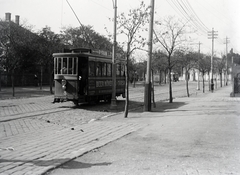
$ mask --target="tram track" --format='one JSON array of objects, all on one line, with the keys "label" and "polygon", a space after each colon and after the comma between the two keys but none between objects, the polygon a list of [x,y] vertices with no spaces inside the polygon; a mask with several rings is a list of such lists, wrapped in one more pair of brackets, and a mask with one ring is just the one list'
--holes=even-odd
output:
[{"label": "tram track", "polygon": [[[53,117],[55,123],[58,118],[67,122],[64,118],[69,118],[70,119],[69,115],[75,116],[74,120],[75,119],[84,118],[83,123],[89,121],[93,119],[98,119],[102,117],[110,115],[114,115],[114,113],[121,112],[124,110],[124,103],[125,99],[119,97],[118,102],[118,107],[117,111],[110,110],[110,103],[100,103],[96,105],[89,105],[85,104],[78,106],[80,107],[75,107],[73,103],[69,102],[66,102],[58,104],[53,104],[48,101],[48,105],[45,104],[45,106],[41,108],[37,108],[36,107],[37,111],[29,110],[25,112],[15,113],[13,112],[8,115],[0,117],[0,122],[10,121],[22,118],[43,118],[47,121],[51,121]],[[130,94],[130,103],[129,110],[143,106],[144,100],[144,86],[139,86],[135,88],[131,88],[129,92]],[[156,101],[165,101],[169,100],[168,85],[164,85],[162,86],[155,86],[154,96]],[[175,83],[173,87],[173,98],[178,98],[186,96],[186,89],[183,82]],[[34,106],[44,104],[44,100],[39,103],[35,102],[31,102],[31,100],[27,99],[28,106],[24,107],[23,100],[21,102],[16,102],[16,104],[11,101],[11,109],[7,110],[14,110],[14,108],[18,108],[18,111],[22,107],[28,109]],[[196,83],[190,83],[189,90],[192,94],[196,93]],[[51,99],[50,97],[45,99]],[[36,100],[37,98],[33,99]],[[1,108],[1,104],[0,107]]]},{"label": "tram track", "polygon": [[[125,103],[125,99],[120,96],[117,100],[117,110],[110,110],[110,103],[101,102],[97,105],[89,104],[82,104],[77,107],[71,102],[55,103],[56,104],[51,103],[53,96],[46,96],[48,97],[29,98],[17,100],[18,99],[10,100],[6,100],[0,101],[0,129],[2,133],[0,137],[4,137],[18,134],[20,133],[15,132],[16,128],[22,132],[26,133],[50,127],[70,128],[97,120],[103,119],[107,117],[113,116],[117,113],[124,111]],[[134,110],[143,107],[144,103],[144,86],[139,86],[135,88],[130,88],[130,97],[129,110]],[[155,102],[166,101],[169,99],[168,94],[168,85],[162,86],[155,86]],[[182,83],[178,83],[173,88],[173,98],[178,98],[186,96],[186,90]],[[196,91],[194,82],[189,87],[191,94],[194,94]],[[6,110],[7,115],[4,114],[2,109]]]}]

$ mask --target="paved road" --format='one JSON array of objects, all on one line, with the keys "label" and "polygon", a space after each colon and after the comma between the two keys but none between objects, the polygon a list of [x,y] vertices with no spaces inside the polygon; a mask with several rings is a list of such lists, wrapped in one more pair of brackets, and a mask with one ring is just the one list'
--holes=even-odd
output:
[{"label": "paved road", "polygon": [[227,175],[231,174],[236,175],[240,175],[240,107],[239,109],[240,98],[233,98],[229,97],[232,88],[229,86],[221,89],[216,92],[189,98],[177,98],[173,104],[162,102],[156,105],[159,106],[151,112],[136,112],[131,113],[128,119],[123,119],[116,116],[110,118],[106,121],[133,122],[147,124],[147,126],[131,134],[82,156],[72,161],[49,173],[51,175],[64,175],[83,174],[94,175],[98,174],[111,175],[176,175]]},{"label": "paved road", "polygon": [[[109,111],[109,104],[89,105],[83,105],[79,108],[75,108],[71,102],[52,104],[52,96],[42,96],[29,98],[19,98],[0,100],[0,174],[41,174],[74,158],[94,149],[124,136],[145,126],[147,123],[125,122],[99,120],[104,117],[114,114],[116,111]],[[168,98],[167,86],[162,86],[155,90],[157,95],[159,92],[158,99],[163,101]],[[174,83],[174,87],[181,89],[181,93],[175,93],[182,97],[186,93],[183,83]],[[143,86],[130,89],[130,94],[138,93],[143,94]],[[122,110],[124,102],[119,99],[118,110]],[[196,95],[196,83],[191,85],[193,94]],[[135,100],[132,107],[137,106],[142,103]],[[143,97],[138,99],[143,100]],[[122,118],[122,113],[119,117]]]}]

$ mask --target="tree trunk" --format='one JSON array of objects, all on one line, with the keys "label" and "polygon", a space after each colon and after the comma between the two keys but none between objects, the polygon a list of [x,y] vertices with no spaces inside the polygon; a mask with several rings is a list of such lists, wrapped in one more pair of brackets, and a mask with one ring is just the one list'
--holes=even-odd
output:
[{"label": "tree trunk", "polygon": [[135,76],[135,72],[134,71],[133,78],[133,88],[135,88],[136,84]]},{"label": "tree trunk", "polygon": [[51,64],[49,64],[49,74],[50,72],[49,80],[50,90],[50,94],[53,94],[53,81],[54,77],[52,76],[54,76],[54,72],[52,71]]},{"label": "tree trunk", "polygon": [[205,93],[205,85],[204,78],[204,74],[202,75],[203,83],[203,93]]},{"label": "tree trunk", "polygon": [[11,78],[12,82],[12,96],[15,97],[15,91],[14,78],[14,70],[12,70]]},{"label": "tree trunk", "polygon": [[222,87],[222,72],[220,72],[220,87]]},{"label": "tree trunk", "polygon": [[215,89],[219,88],[217,86],[217,79],[218,77],[216,73],[215,84]]},{"label": "tree trunk", "polygon": [[167,68],[164,72],[164,82],[166,85],[167,81]]},{"label": "tree trunk", "polygon": [[161,74],[161,70],[159,68],[159,85],[161,85],[162,75]]},{"label": "tree trunk", "polygon": [[127,54],[126,66],[125,64],[126,76],[126,82],[125,89],[126,93],[125,106],[124,114],[124,118],[127,118],[128,116],[129,101],[129,90],[128,85],[129,87],[129,82],[128,67],[128,58],[129,60],[128,56],[129,57]]},{"label": "tree trunk", "polygon": [[[189,93],[188,80],[189,82],[188,78],[188,76],[186,80],[186,85],[187,97],[191,96],[189,94]],[[188,74],[187,73],[187,75],[188,75]]]},{"label": "tree trunk", "polygon": [[41,69],[40,82],[40,90],[42,90],[42,84],[43,72],[43,66],[41,64]]},{"label": "tree trunk", "polygon": [[208,72],[208,81],[209,91],[211,91],[211,85],[210,81],[211,77],[210,79],[210,74]]},{"label": "tree trunk", "polygon": [[154,82],[153,69],[152,72],[152,86],[151,90],[152,94],[153,106],[155,109],[156,107],[156,105],[154,97]]},{"label": "tree trunk", "polygon": [[173,102],[172,91],[172,87],[171,74],[171,68],[169,68],[168,76],[169,78],[169,103],[172,103]]},{"label": "tree trunk", "polygon": [[1,90],[1,71],[0,73],[0,92]]}]

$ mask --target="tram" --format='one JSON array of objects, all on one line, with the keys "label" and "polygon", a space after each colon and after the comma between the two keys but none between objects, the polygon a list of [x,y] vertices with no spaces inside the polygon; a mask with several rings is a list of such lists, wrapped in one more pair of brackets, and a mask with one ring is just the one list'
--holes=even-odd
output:
[{"label": "tram", "polygon": [[[76,104],[83,103],[98,102],[102,100],[107,101],[111,101],[112,95],[112,59],[110,55],[105,52],[97,52],[90,49],[82,48],[72,49],[66,50],[62,53],[53,53],[54,65],[54,77],[55,87],[54,102],[72,101]],[[121,96],[125,98],[125,70],[124,62],[116,61],[116,97]]]}]

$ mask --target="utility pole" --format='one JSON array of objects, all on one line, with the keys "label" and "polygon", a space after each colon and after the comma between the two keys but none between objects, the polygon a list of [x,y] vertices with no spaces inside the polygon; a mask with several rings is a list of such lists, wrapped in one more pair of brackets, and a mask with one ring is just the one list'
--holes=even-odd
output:
[{"label": "utility pole", "polygon": [[[200,90],[200,82],[199,78],[200,74],[199,65],[198,68],[198,79],[197,86],[197,90]],[[199,60],[200,62],[200,46],[202,43],[201,44],[199,40],[199,44],[198,42],[199,46],[198,54]]]},{"label": "utility pole", "polygon": [[116,48],[117,44],[116,39],[116,33],[117,17],[117,0],[115,0],[115,4],[113,4],[114,10],[114,26],[113,41],[113,45],[112,62],[112,95],[110,109],[115,109],[117,108],[116,99],[116,60],[115,62],[116,56]]},{"label": "utility pole", "polygon": [[211,63],[211,76],[210,74],[211,78],[211,90],[213,93],[214,88],[213,73],[213,64],[214,50],[214,39],[216,39],[218,34],[217,35],[217,31],[214,31],[214,28],[212,28],[212,31],[208,32],[208,39],[212,39],[212,48]]},{"label": "utility pole", "polygon": [[151,0],[150,10],[150,16],[149,31],[149,35],[148,50],[149,48],[148,54],[147,69],[147,73],[145,86],[144,103],[144,111],[151,111],[151,88],[152,90],[151,81],[151,69],[152,51],[152,46],[153,30],[154,12],[154,0]]},{"label": "utility pole", "polygon": [[227,60],[228,56],[227,58],[228,50],[228,46],[229,40],[226,36],[226,43],[223,44],[226,44],[226,76],[225,74],[226,78],[226,87],[228,84],[228,58]]}]

